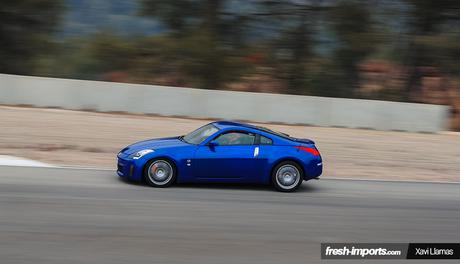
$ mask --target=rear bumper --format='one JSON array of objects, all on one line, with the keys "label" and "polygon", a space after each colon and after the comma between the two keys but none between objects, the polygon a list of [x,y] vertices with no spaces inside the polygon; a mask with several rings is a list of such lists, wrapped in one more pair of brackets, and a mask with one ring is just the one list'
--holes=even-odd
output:
[{"label": "rear bumper", "polygon": [[304,180],[308,180],[319,177],[322,173],[323,169],[323,163],[321,159],[317,160],[316,159],[311,161],[310,162],[307,166],[306,165],[304,176]]}]

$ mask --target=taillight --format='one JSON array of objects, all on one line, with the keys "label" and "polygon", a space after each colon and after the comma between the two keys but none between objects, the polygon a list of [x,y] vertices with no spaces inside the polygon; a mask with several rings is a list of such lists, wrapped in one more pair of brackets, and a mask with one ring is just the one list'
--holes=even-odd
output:
[{"label": "taillight", "polygon": [[298,146],[294,147],[297,148],[297,149],[305,151],[315,156],[319,156],[320,154],[318,150],[314,148],[302,146]]}]

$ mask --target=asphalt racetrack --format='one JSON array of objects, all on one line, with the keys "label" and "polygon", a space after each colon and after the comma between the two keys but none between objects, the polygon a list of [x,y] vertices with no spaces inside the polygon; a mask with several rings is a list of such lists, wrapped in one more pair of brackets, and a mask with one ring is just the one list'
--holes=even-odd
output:
[{"label": "asphalt racetrack", "polygon": [[190,264],[251,263],[458,263],[453,261],[414,261],[400,260],[365,261],[320,260],[320,242],[460,242],[460,184],[417,183],[341,180],[321,180],[304,183],[298,193],[280,193],[262,186],[208,185],[182,185],[164,189],[157,189],[121,181],[113,171],[80,169],[10,167],[0,167],[0,264],[17,263],[130,263],[185,263]]}]

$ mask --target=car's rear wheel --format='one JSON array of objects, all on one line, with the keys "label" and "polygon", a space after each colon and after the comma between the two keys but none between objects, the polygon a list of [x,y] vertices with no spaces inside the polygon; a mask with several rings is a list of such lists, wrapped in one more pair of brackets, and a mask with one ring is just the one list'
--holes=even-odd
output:
[{"label": "car's rear wheel", "polygon": [[174,164],[168,160],[164,159],[155,159],[157,160],[152,160],[147,163],[144,170],[144,177],[146,181],[150,186],[155,187],[167,187],[174,183],[176,176],[176,170]]},{"label": "car's rear wheel", "polygon": [[273,185],[278,191],[285,192],[291,192],[296,190],[301,184],[303,180],[303,175],[302,170],[299,165],[295,162],[291,161],[284,161],[276,166],[272,173],[272,181]]}]

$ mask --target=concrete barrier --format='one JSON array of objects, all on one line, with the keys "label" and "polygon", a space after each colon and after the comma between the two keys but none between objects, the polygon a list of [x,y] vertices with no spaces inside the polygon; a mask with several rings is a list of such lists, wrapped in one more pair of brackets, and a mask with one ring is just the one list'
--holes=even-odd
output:
[{"label": "concrete barrier", "polygon": [[17,105],[31,105],[41,107],[58,107],[68,109],[89,109],[99,111],[120,111],[134,113],[145,113],[169,116],[186,116],[190,117],[247,120],[263,122],[278,122],[292,124],[305,124],[319,126],[334,126],[356,128],[365,128],[381,130],[396,130],[416,132],[435,132],[445,130],[448,106],[368,100],[333,98],[276,94],[208,90],[173,87],[105,82],[36,77],[0,74],[0,104]]}]

